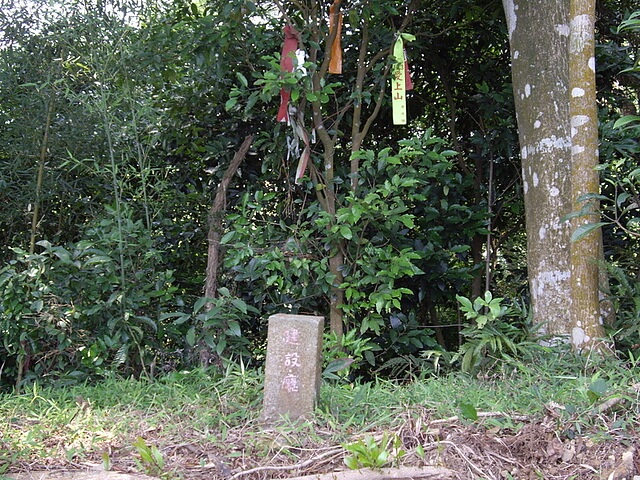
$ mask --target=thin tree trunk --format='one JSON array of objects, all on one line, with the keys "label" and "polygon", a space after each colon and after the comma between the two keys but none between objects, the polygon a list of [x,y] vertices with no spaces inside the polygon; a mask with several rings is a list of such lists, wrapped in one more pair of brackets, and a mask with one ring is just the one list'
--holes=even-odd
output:
[{"label": "thin tree trunk", "polygon": [[[337,134],[328,131],[338,130],[337,125],[349,109],[353,108],[351,128],[351,153],[360,150],[364,139],[380,111],[384,98],[386,86],[382,81],[372,112],[364,119],[361,96],[365,84],[366,76],[377,62],[388,52],[379,52],[371,56],[367,62],[369,39],[368,21],[363,19],[361,44],[360,42],[354,93],[356,100],[343,106],[331,115],[326,115],[319,100],[310,102],[312,112],[314,129],[323,147],[323,169],[322,174],[310,164],[311,177],[317,186],[316,193],[324,210],[334,219],[337,209],[337,195],[335,181],[335,152],[338,139]],[[342,306],[345,300],[344,289],[340,287],[344,279],[342,272],[345,260],[346,238],[332,244],[328,267],[335,278],[330,290],[329,321],[331,331],[339,337],[343,335],[344,327]],[[322,90],[321,82],[327,78],[332,47],[337,29],[335,29],[325,38],[324,57],[320,66],[311,76],[313,92],[318,92]],[[314,2],[308,22],[311,27],[311,41],[318,45],[323,43],[321,26],[325,15],[321,2]],[[350,161],[350,170],[351,176],[350,187],[353,192],[357,191],[358,182],[359,160],[354,155]],[[417,2],[413,0],[407,8],[408,12],[398,30],[402,31],[408,23]],[[318,62],[318,49],[312,47],[309,59],[313,64]],[[383,81],[387,78],[391,65],[387,65],[383,73]]]},{"label": "thin tree trunk", "polygon": [[493,191],[494,187],[493,183],[494,171],[494,163],[493,156],[491,156],[489,164],[489,172],[487,202],[487,211],[489,220],[488,229],[487,227],[488,232],[486,238],[485,280],[485,291],[490,291],[492,276],[492,263],[493,258],[492,241],[492,231],[493,227],[492,223],[493,207],[494,198],[493,197]]},{"label": "thin tree trunk", "polygon": [[[207,262],[205,286],[205,298],[215,298],[217,294],[217,287],[218,269],[221,262],[220,243],[223,229],[222,222],[222,215],[226,207],[226,193],[232,178],[245,158],[250,148],[253,139],[253,135],[248,135],[234,156],[219,185],[212,205],[209,212],[208,255]],[[207,305],[207,311],[211,306]]]}]

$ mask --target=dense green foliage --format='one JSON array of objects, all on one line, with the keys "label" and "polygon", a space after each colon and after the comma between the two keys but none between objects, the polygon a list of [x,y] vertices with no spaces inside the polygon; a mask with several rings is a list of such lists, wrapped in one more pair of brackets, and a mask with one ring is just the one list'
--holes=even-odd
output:
[{"label": "dense green foliage", "polygon": [[[433,368],[433,362],[466,341],[467,370],[479,366],[488,345],[517,354],[517,344],[499,342],[528,341],[525,317],[503,320],[483,331],[464,320],[456,296],[474,299],[489,289],[504,298],[506,307],[527,304],[524,222],[505,26],[500,1],[458,0],[444,4],[394,5],[386,1],[356,2],[345,11],[344,74],[324,77],[316,83],[300,71],[281,76],[279,62],[284,18],[296,24],[308,53],[305,67],[310,75],[321,70],[328,26],[312,23],[320,4],[310,0],[283,12],[276,2],[210,0],[205,2],[146,2],[144,8],[126,2],[66,3],[54,7],[16,2],[0,12],[0,331],[0,389],[40,379],[64,384],[112,374],[148,375],[240,355],[256,363],[263,359],[267,317],[276,312],[327,314],[336,288],[345,295],[340,308],[348,341],[342,348],[357,359],[348,375],[403,375],[414,367]],[[613,330],[623,351],[638,347],[638,162],[637,125],[612,125],[623,114],[636,114],[640,73],[634,68],[639,40],[633,28],[616,29],[628,14],[626,2],[610,1],[599,6],[598,76],[602,126],[603,208],[609,222],[605,228],[605,253],[612,266],[611,295],[619,313]],[[275,122],[279,90],[290,87],[296,109],[324,116],[332,141],[311,144],[311,161],[318,174],[308,173],[300,184],[294,184],[295,158],[286,152],[293,139],[290,126]],[[241,141],[254,133],[252,149],[226,192],[218,296],[203,299],[211,199]],[[391,65],[386,53],[400,24],[417,38],[407,46],[415,90],[408,95],[410,125],[392,128],[389,95],[378,97]],[[322,172],[330,144],[334,166],[330,182]],[[496,327],[495,337],[478,347],[479,336]],[[330,264],[339,250],[344,258],[337,271]],[[366,132],[353,126],[370,118]]]}]

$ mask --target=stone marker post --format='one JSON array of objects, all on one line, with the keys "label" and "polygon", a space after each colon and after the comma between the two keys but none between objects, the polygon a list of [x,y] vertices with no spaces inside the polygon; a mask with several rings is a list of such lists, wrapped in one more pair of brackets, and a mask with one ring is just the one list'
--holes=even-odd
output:
[{"label": "stone marker post", "polygon": [[264,398],[262,419],[267,422],[276,420],[281,416],[287,415],[292,420],[312,413],[318,399],[321,376],[322,348],[322,338],[325,318],[319,316],[278,314],[269,317],[265,377]]}]

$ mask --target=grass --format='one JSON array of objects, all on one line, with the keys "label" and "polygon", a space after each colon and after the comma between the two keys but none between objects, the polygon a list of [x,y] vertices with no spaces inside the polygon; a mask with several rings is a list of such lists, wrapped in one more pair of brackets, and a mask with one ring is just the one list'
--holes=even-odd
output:
[{"label": "grass", "polygon": [[[617,360],[580,358],[553,350],[526,361],[507,361],[475,378],[455,372],[439,377],[425,376],[403,383],[380,379],[365,383],[324,383],[315,417],[306,423],[284,423],[277,429],[265,429],[259,422],[262,398],[262,373],[231,363],[223,374],[202,370],[175,372],[158,380],[109,379],[99,384],[59,388],[42,388],[34,384],[22,395],[0,394],[0,473],[51,467],[84,468],[100,465],[111,469],[144,471],[162,478],[214,478],[213,470],[227,474],[254,466],[297,464],[315,455],[324,469],[340,466],[344,453],[339,447],[362,439],[366,434],[377,438],[389,431],[403,439],[408,461],[424,455],[422,448],[435,435],[428,425],[442,421],[458,427],[517,433],[528,422],[522,418],[550,418],[564,436],[587,435],[601,443],[613,438],[619,443],[638,428],[639,395],[631,386],[640,381],[638,365],[629,365]],[[474,421],[466,414],[469,404],[476,412],[492,412]],[[620,398],[611,408],[600,411],[598,406],[613,398]]]}]

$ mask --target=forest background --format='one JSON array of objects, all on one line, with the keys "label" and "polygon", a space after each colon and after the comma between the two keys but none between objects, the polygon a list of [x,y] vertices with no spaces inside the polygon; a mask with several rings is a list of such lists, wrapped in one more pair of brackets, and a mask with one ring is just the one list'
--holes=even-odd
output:
[{"label": "forest background", "polygon": [[[24,2],[4,0],[0,15],[0,256],[4,265],[0,273],[0,389],[19,389],[36,380],[62,386],[113,376],[154,376],[200,365],[221,365],[230,357],[259,367],[264,359],[267,316],[278,312],[322,314],[328,318],[326,375],[405,378],[416,372],[455,368],[473,372],[502,355],[518,356],[521,350],[539,344],[541,332],[566,333],[550,329],[531,314],[524,186],[514,100],[508,28],[502,2],[465,0],[437,3],[347,2],[342,7],[343,74],[328,73],[329,51],[338,34],[329,28],[327,4],[313,1],[281,2]],[[638,277],[638,125],[637,17],[629,18],[638,5],[628,0],[598,2],[596,16],[596,77],[600,139],[599,189],[581,200],[598,199],[602,219],[573,234],[576,241],[597,229],[602,231],[602,269],[610,274],[604,297],[614,308],[605,331],[620,356],[633,356],[640,343],[640,281]],[[408,125],[392,125],[389,79],[395,64],[388,54],[399,32],[405,33],[413,89],[407,93]],[[307,55],[304,67],[283,75],[280,55],[285,24],[295,25]],[[291,96],[291,124],[275,121],[282,89]],[[310,156],[302,181],[293,178],[300,158]]]}]

